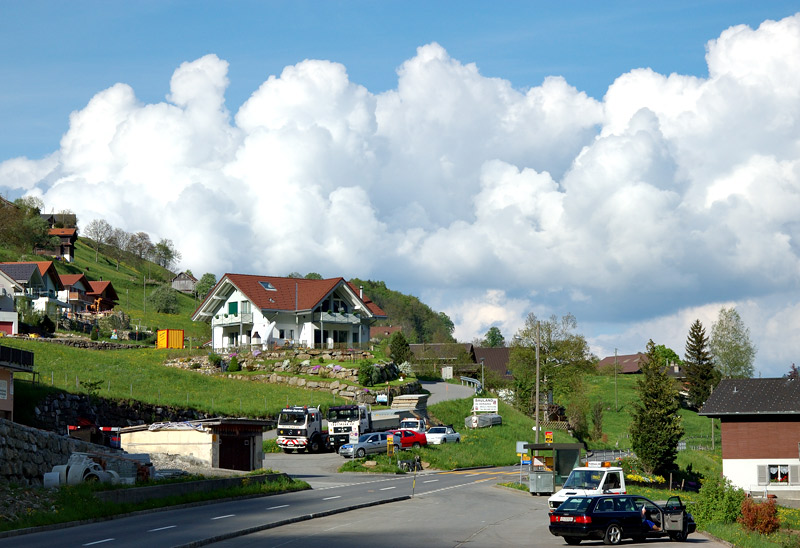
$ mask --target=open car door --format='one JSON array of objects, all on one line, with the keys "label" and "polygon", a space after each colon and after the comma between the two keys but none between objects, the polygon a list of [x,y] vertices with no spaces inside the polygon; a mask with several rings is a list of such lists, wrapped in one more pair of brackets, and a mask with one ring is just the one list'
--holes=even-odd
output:
[{"label": "open car door", "polygon": [[685,540],[687,536],[687,528],[685,508],[682,502],[678,496],[671,496],[663,507],[664,520],[663,523],[663,530],[668,533],[671,539],[681,541]]}]

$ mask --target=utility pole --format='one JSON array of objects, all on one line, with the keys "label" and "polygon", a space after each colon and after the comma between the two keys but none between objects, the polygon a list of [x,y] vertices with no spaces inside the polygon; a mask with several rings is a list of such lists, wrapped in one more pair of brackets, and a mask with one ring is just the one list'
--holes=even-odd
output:
[{"label": "utility pole", "polygon": [[[535,424],[536,428],[535,439],[535,443],[539,444],[539,439],[540,421],[539,417],[540,395],[539,396],[540,388],[540,383],[539,379],[540,375],[540,324],[537,320],[536,329],[536,376],[535,395],[536,399],[535,404]],[[538,457],[538,450],[537,455]]]},{"label": "utility pole", "polygon": [[617,348],[615,348],[614,374],[615,399],[615,412],[619,412],[617,393],[617,366],[618,368],[617,359]]}]

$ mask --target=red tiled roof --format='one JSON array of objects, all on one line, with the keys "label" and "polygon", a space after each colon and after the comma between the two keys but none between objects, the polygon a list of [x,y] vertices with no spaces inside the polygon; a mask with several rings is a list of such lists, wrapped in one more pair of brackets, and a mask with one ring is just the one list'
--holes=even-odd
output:
[{"label": "red tiled roof", "polygon": [[91,287],[89,281],[84,274],[60,274],[59,277],[62,283],[66,287],[70,287],[81,281],[87,289]]},{"label": "red tiled roof", "polygon": [[100,296],[115,301],[119,299],[110,281],[88,281],[92,291],[87,291],[87,295],[92,296]]},{"label": "red tiled roof", "polygon": [[49,235],[62,236],[73,236],[76,232],[76,228],[51,228],[48,233]]},{"label": "red tiled roof", "polygon": [[[239,289],[255,306],[262,310],[286,311],[303,310],[312,310],[341,283],[347,284],[358,299],[359,291],[353,285],[341,278],[320,279],[290,278],[227,273],[219,281],[215,289],[226,279]],[[373,315],[385,317],[386,313],[364,295],[361,299]],[[267,290],[262,286],[262,282],[271,285],[275,290]],[[208,295],[214,294],[214,289]]]},{"label": "red tiled roof", "polygon": [[387,336],[392,334],[396,332],[402,332],[402,326],[370,326],[370,337]]}]

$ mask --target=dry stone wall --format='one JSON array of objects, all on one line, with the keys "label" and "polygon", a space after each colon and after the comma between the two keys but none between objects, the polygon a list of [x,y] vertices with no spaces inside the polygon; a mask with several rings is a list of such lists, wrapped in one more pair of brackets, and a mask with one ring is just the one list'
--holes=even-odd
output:
[{"label": "dry stone wall", "polygon": [[53,466],[66,464],[72,452],[90,452],[113,453],[114,450],[51,432],[18,424],[0,418],[0,483],[23,485],[42,485],[44,473],[52,471]]}]

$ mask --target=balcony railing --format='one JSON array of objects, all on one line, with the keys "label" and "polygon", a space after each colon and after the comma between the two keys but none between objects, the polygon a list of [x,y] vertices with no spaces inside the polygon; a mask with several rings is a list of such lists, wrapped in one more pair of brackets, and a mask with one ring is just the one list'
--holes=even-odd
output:
[{"label": "balcony railing", "polygon": [[318,322],[320,321],[327,324],[331,323],[344,324],[360,324],[361,320],[360,316],[350,313],[323,312],[314,314],[313,321]]},{"label": "balcony railing", "polygon": [[212,325],[228,325],[251,324],[253,323],[253,313],[229,314],[220,313],[215,315],[212,321]]},{"label": "balcony railing", "polygon": [[32,371],[34,363],[34,353],[10,347],[0,346],[0,364],[16,369],[30,371]]}]

